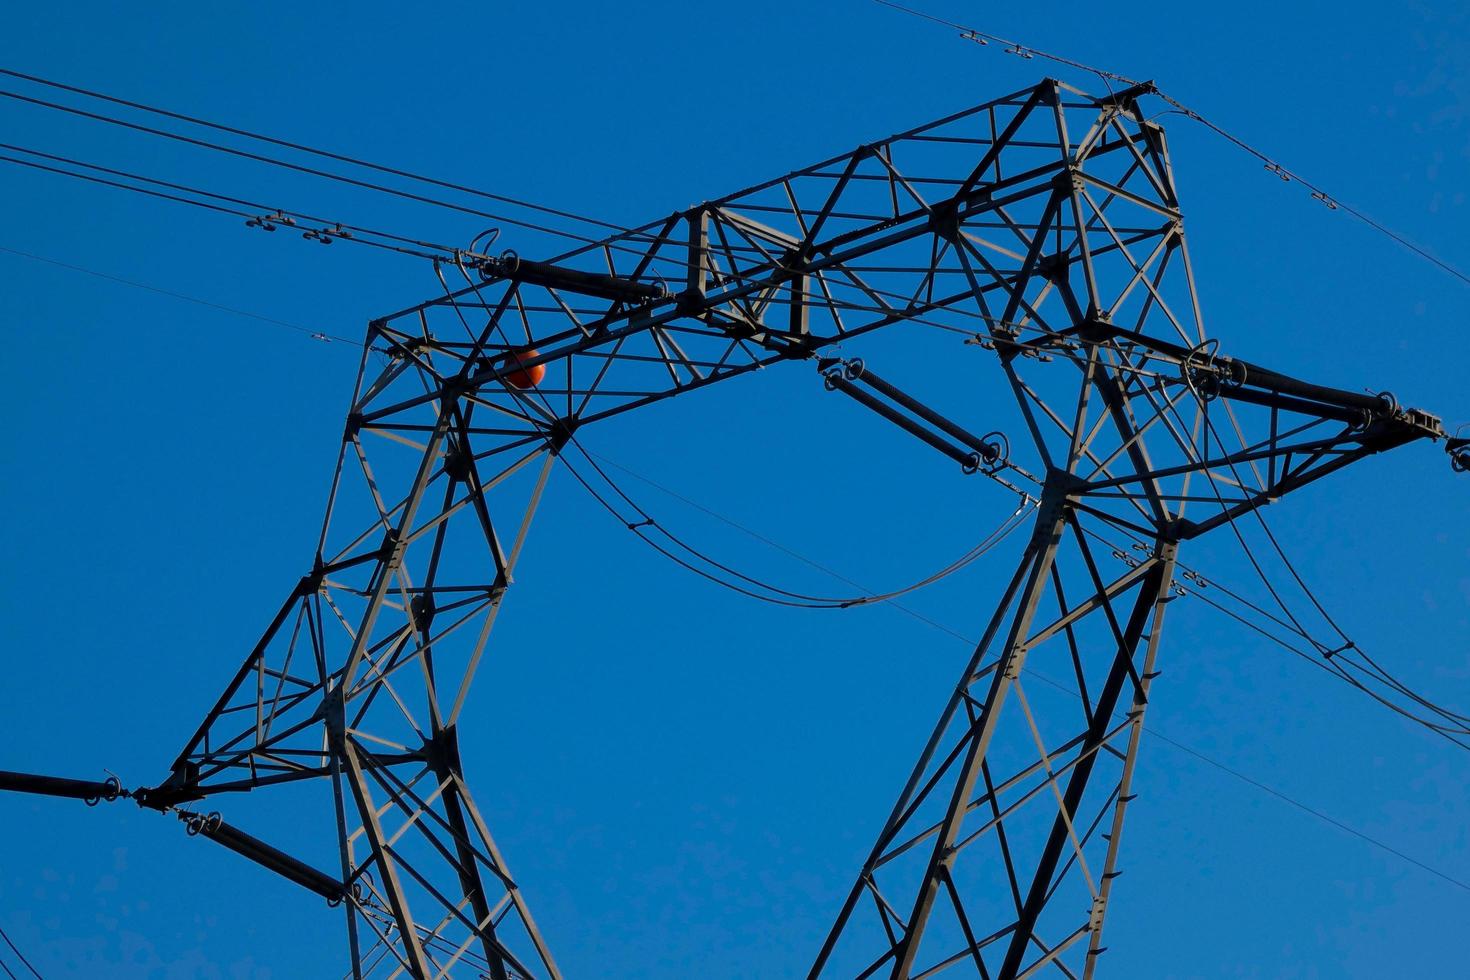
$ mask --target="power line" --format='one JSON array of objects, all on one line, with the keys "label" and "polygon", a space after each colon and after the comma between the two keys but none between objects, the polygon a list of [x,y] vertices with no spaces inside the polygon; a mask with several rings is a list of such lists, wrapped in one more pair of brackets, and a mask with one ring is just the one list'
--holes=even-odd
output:
[{"label": "power line", "polygon": [[[1145,725],[1144,730],[1161,741],[1229,775],[1353,836],[1470,893],[1470,883],[1415,858],[1380,839],[1357,829],[1325,812],[1266,784],[1225,763]],[[865,587],[848,577],[688,497],[607,457],[599,455],[605,462],[654,489],[700,511],[753,538],[849,585],[867,591]],[[976,641],[963,633],[936,621],[898,602],[885,600],[895,609],[927,626],[973,646]],[[1069,687],[1027,666],[1022,671],[1058,690],[1077,696]]]},{"label": "power line", "polygon": [[583,222],[617,232],[629,231],[622,226],[576,213],[438,178],[428,176],[328,150],[169,110],[143,103],[1,67],[0,75],[11,77],[172,119],[259,141],[332,160],[528,209],[555,216]]},{"label": "power line", "polygon": [[1465,284],[1470,286],[1470,275],[1418,245],[1403,235],[1329,193],[1322,187],[1281,164],[1272,157],[1166,93],[1149,81],[1141,81],[958,23],[888,0],[874,0],[874,2],[912,16],[957,30],[962,38],[986,45],[993,42],[1006,45],[1005,52],[1024,58],[1037,57],[1097,76],[1107,82],[1115,81],[1132,86],[1145,86],[1155,95],[1185,117],[1203,126],[1261,162],[1267,170],[1285,181],[1295,181],[1311,191],[1311,196],[1330,209],[1344,212]]},{"label": "power line", "polygon": [[[427,177],[409,172],[0,68],[0,73],[249,138],[256,139],[302,152],[316,155],[382,172],[447,188],[507,203],[528,208],[557,216],[603,226],[618,231],[627,230],[612,224],[565,211],[548,208],[506,196],[485,192],[466,186]],[[372,190],[389,193],[426,203],[441,205],[511,224],[591,242],[595,240],[473,209],[467,209],[460,206],[361,181],[224,146],[145,127],[100,115],[3,91],[0,94],[65,112],[76,113],[97,120],[124,126],[171,139],[178,140],[335,180],[339,180]],[[1340,203],[1317,186],[1278,165],[1269,157],[1243,141],[1205,119],[1196,112],[1161,92],[1156,93],[1183,114],[1204,125],[1240,148],[1262,160],[1271,170],[1286,179],[1296,180],[1314,191],[1314,196],[1317,196],[1330,207],[1339,207],[1469,284],[1470,278],[1354,209]],[[1470,886],[1408,856],[1375,839],[1362,833],[1235,770],[1150,729],[1150,733],[1192,755],[1321,819],[1326,821],[1469,891]],[[134,287],[143,289],[241,316],[289,327],[315,337],[325,336],[300,325],[265,316],[243,311],[154,286],[124,279],[107,274],[1,246],[0,250],[21,256]],[[1108,80],[1116,80],[1128,84],[1143,84],[1113,72],[1109,72],[987,33],[964,27],[885,0],[876,0],[877,2],[920,17],[965,31],[965,35],[974,40],[1005,42],[1010,52],[1024,57],[1038,56],[1070,67],[1083,70]],[[252,203],[188,187],[8,145],[7,148],[162,186],[168,186],[189,193],[250,205]],[[738,528],[768,544],[804,561],[806,563],[844,581],[851,582],[851,580],[791,550],[749,530],[678,494],[661,487],[657,488]],[[695,551],[679,539],[674,539],[679,546],[691,551],[716,567],[763,587],[786,595],[798,596],[796,593],[785,593],[784,591],[736,572]],[[893,597],[903,592],[912,590],[912,587],[885,596],[869,596],[861,599],[827,600],[819,597],[799,596],[801,598],[846,605],[865,601],[891,601]],[[166,194],[159,194],[142,188],[130,187],[108,181],[97,181],[126,189],[195,205],[212,208],[207,203],[186,200]],[[588,455],[593,467],[626,500],[648,520],[650,526],[658,527],[638,505],[630,500],[607,476]],[[42,166],[40,169],[46,169],[67,176],[97,180],[87,175],[72,173]],[[354,229],[403,241],[410,241],[384,232],[372,232],[370,229]],[[1,156],[0,159],[28,166],[38,166],[31,162]],[[240,216],[250,216],[238,211],[213,207],[214,210],[225,210]],[[961,562],[967,563],[965,558],[939,575],[949,574],[948,572],[959,566]],[[1293,617],[1293,623],[1305,638],[1307,635]],[[586,484],[578,474],[577,478],[596,496],[596,491]],[[331,338],[354,344],[359,343],[346,338]],[[1417,698],[1411,691],[1409,695],[1429,707],[1429,703]],[[946,628],[945,631],[954,635],[960,635]],[[668,556],[684,565],[676,556]],[[914,615],[910,610],[898,607],[911,615]],[[1305,590],[1305,584],[1300,582],[1299,576],[1296,578]],[[614,463],[613,464],[626,471],[626,468]],[[1312,595],[1312,601],[1321,609]],[[308,220],[323,220],[318,218],[308,218]],[[646,478],[637,477],[649,483]],[[925,619],[930,625],[936,625]],[[277,213],[288,213],[277,210]],[[1275,544],[1274,535],[1271,541]],[[1280,553],[1279,545],[1275,545]],[[608,506],[605,500],[601,502]],[[444,248],[444,246],[430,246]],[[1327,617],[1330,623],[1332,618]],[[417,243],[417,244],[429,244],[429,243]],[[926,581],[932,581],[934,577]]]},{"label": "power line", "polygon": [[1188,746],[1145,726],[1145,730],[1155,737],[1181,751],[1266,793],[1304,812],[1413,865],[1463,890],[1470,892],[1470,883],[1449,874],[1411,856],[1380,839],[1365,833],[1333,817],[1325,812],[1288,795]]},{"label": "power line", "polygon": [[50,109],[159,137],[346,184],[527,229],[539,231],[588,244],[599,244],[599,239],[391,187],[311,167],[233,147],[172,132],[7,90],[0,89],[0,96],[39,107]]},{"label": "power line", "polygon": [[[569,473],[599,505],[647,545],[672,562],[715,584],[755,600],[788,607],[840,609],[891,599],[928,586],[964,568],[1003,540],[1023,522],[1023,514],[1028,505],[1035,507],[1035,499],[1013,487],[993,472],[983,471],[989,478],[1021,494],[1022,503],[1011,516],[963,556],[931,575],[888,593],[839,598],[817,596],[786,589],[742,572],[709,556],[670,531],[629,495],[606,473],[573,433],[569,441],[583,456],[602,481],[636,513],[638,520],[630,520],[588,481],[563,453],[558,456]],[[441,273],[441,286],[465,329],[473,338],[474,334]],[[546,417],[554,419],[558,414],[544,394],[538,390],[533,393],[545,408]],[[514,347],[499,320],[490,323],[508,349]],[[532,395],[507,386],[508,393],[521,402],[531,403]],[[741,585],[699,566],[696,561],[745,583]],[[460,264],[459,268],[478,298],[480,290]],[[668,547],[653,539],[645,528],[660,534],[668,543]],[[688,558],[682,557],[670,548],[684,553]]]},{"label": "power line", "polygon": [[319,341],[345,343],[359,348],[364,345],[358,340],[315,330],[311,327],[266,315],[221,304],[215,302],[135,280],[125,278],[7,246],[0,245],[1,252],[54,266],[126,286],[147,291],[233,315],[287,328],[299,332]]},{"label": "power line", "polygon": [[[41,975],[20,951],[15,944],[6,933],[3,928],[0,928],[0,935],[15,955],[37,980],[42,980]],[[4,971],[13,978],[14,976],[8,968]],[[0,966],[4,966],[1,962]]]},{"label": "power line", "polygon": [[[541,210],[612,229],[616,233],[611,237],[598,238],[536,222],[471,207],[465,205],[284,160],[107,115],[6,90],[0,90],[0,96],[38,107],[57,111],[150,135],[353,186],[497,222],[570,240],[584,247],[597,247],[663,263],[681,261],[656,252],[646,256],[644,246],[654,246],[676,241],[646,229],[629,229],[565,211],[536,206]],[[392,168],[374,167],[385,172],[397,172]],[[288,143],[260,135],[271,142]]]},{"label": "power line", "polygon": [[[1343,642],[1340,646],[1324,644],[1312,636],[1293,613],[1270,580],[1240,528],[1238,516],[1232,516],[1212,477],[1205,481],[1227,517],[1227,521],[1257,576],[1290,623],[1289,630],[1312,645],[1321,659],[1316,658],[1264,630],[1259,630],[1287,649],[1320,667],[1394,712],[1463,748],[1470,749],[1470,744],[1461,739],[1470,736],[1470,728],[1465,718],[1417,694],[1369,659],[1385,684],[1450,724],[1446,726],[1395,703],[1350,675],[1344,664],[1356,667],[1348,654],[1357,647],[1325,609],[1298,573],[1273,533],[1259,507],[1253,508],[1252,513],[1297,584]],[[1208,402],[1189,381],[1191,393],[1198,400],[1204,425],[1205,443],[1204,457],[1208,458],[1210,438],[1225,452],[1224,442],[1208,411]],[[1235,483],[1243,487],[1248,484],[1228,452],[1225,459]],[[1286,627],[1281,620],[1271,617],[1274,622]]]},{"label": "power line", "polygon": [[[716,560],[669,531],[644,508],[630,497],[601,469],[588,451],[579,445],[579,449],[602,479],[643,518],[639,521],[629,521],[572,466],[562,457],[563,462],[576,480],[601,506],[626,526],[648,545],[675,563],[721,586],[751,598],[779,605],[804,608],[843,609],[886,601],[915,592],[948,577],[966,567],[1004,540],[1025,521],[1025,513],[1034,508],[1034,500],[1029,498],[998,526],[962,556],[935,572],[915,582],[885,593],[874,593],[865,589],[865,595],[841,598],[814,596],[788,590],[771,584],[767,581],[738,571]],[[756,592],[699,568],[675,554],[643,532],[645,527],[655,530],[682,551],[724,573],[733,576],[758,589],[773,593],[775,597]]]},{"label": "power line", "polygon": [[[450,261],[457,250],[452,246],[417,239],[364,226],[346,223],[294,210],[275,207],[254,201],[25,147],[1,142],[0,148],[51,161],[152,185],[214,201],[251,208],[255,213],[234,210],[171,195],[159,195],[176,202],[196,205],[246,218],[247,225],[267,227],[277,222],[294,226],[297,219],[320,224],[322,228],[305,229],[302,235],[320,240],[347,240],[431,260]],[[85,174],[40,165],[14,157],[0,156],[0,161],[41,169],[58,175],[87,180],[96,180]],[[142,188],[106,181],[99,181],[115,188],[144,193],[152,193]],[[417,248],[391,246],[358,237],[364,235]],[[417,251],[418,247],[436,250],[438,255]]]}]

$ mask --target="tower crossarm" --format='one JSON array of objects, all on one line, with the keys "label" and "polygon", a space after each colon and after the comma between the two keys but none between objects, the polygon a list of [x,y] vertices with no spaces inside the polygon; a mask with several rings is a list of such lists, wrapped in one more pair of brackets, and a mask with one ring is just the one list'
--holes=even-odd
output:
[{"label": "tower crossarm", "polygon": [[[1364,457],[1418,440],[1447,438],[1440,418],[1419,409],[1402,407],[1388,391],[1375,394],[1326,386],[1220,353],[1214,341],[1188,347],[1094,318],[1028,346],[1031,353],[1070,346],[1075,338],[1104,352],[1123,370],[1094,372],[1091,381],[1134,447],[1148,443],[1143,432],[1170,409],[1179,421],[1178,401],[1164,392],[1185,393],[1192,409],[1201,409],[1195,437],[1187,442],[1175,439],[1175,448],[1184,447],[1183,459],[1137,456],[1134,466],[1114,475],[1095,474],[1075,485],[1078,495],[1136,494],[1137,499],[1170,497],[1161,487],[1167,481],[1198,475],[1211,482],[1229,483],[1230,500],[1216,494],[1219,511],[1201,519],[1186,519],[1179,508],[1164,507],[1151,530],[1177,540],[1193,538],[1313,482]],[[1253,412],[1261,424],[1244,427],[1240,420]],[[1213,402],[1222,426],[1209,421],[1208,410]],[[1007,363],[1022,354],[1015,347],[1001,355]],[[1137,376],[1148,370],[1152,383],[1139,385]]]},{"label": "tower crossarm", "polygon": [[[1117,240],[1096,244],[1089,255],[1063,240],[1047,259],[1055,276],[1085,260],[1104,260],[1130,249],[1167,247],[1181,221],[1164,152],[1162,129],[1145,118],[1132,99],[1095,99],[1052,79],[1030,88],[871,144],[541,262],[528,263],[513,255],[460,267],[465,287],[374,322],[368,341],[392,356],[435,363],[446,383],[493,408],[504,425],[498,441],[517,446],[555,429],[571,429],[718,382],[892,325],[921,323],[959,309],[958,322],[983,331],[985,298],[1003,294],[1024,276],[1028,246],[1055,195],[1085,192],[1129,204],[1132,214],[1110,226]],[[380,403],[357,416],[363,426],[386,428],[409,403]],[[529,369],[545,371],[533,392],[505,383]],[[442,397],[443,385],[416,395],[420,404]]]}]

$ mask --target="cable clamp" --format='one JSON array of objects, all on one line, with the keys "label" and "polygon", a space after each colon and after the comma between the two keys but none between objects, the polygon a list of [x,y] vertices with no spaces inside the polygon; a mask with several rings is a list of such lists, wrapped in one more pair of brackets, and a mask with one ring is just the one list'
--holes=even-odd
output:
[{"label": "cable clamp", "polygon": [[1183,573],[1183,578],[1187,581],[1191,582],[1202,589],[1209,587],[1209,582],[1200,574],[1192,570],[1186,569]]},{"label": "cable clamp", "polygon": [[1119,549],[1113,549],[1111,553],[1112,557],[1122,562],[1130,568],[1138,568],[1139,562],[1134,557]]},{"label": "cable clamp", "polygon": [[308,229],[301,234],[304,239],[317,241],[323,244],[329,245],[337,238],[352,239],[352,234],[344,229],[341,223],[336,223],[333,228]]},{"label": "cable clamp", "polygon": [[206,815],[184,810],[177,811],[178,817],[185,825],[185,831],[188,836],[196,836],[201,833],[212,834],[222,825],[223,821],[218,811],[213,811]]},{"label": "cable clamp", "polygon": [[293,227],[297,225],[294,218],[278,210],[270,214],[251,217],[245,223],[247,227],[259,228],[268,232],[274,232],[281,226]]},{"label": "cable clamp", "polygon": [[1194,346],[1180,362],[1180,372],[1182,380],[1203,403],[1218,397],[1222,383],[1220,372],[1215,363],[1219,348],[1219,341],[1215,339],[1207,339]]}]

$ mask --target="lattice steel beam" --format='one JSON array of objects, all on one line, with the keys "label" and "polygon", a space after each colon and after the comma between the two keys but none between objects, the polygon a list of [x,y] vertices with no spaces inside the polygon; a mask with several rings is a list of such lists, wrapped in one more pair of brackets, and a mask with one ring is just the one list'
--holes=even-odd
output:
[{"label": "lattice steel beam", "polygon": [[[810,975],[923,976],[963,967],[990,978],[1094,972],[1103,922],[1119,866],[1121,837],[1179,544],[1373,453],[1441,433],[1436,419],[1381,398],[1315,385],[1222,354],[1203,332],[1163,130],[1139,109],[1142,88],[1097,99],[1052,80],[545,261],[475,258],[462,267],[466,287],[371,323],[321,533],[309,567],[160,784],[132,793],[143,805],[181,813],[192,828],[344,905],[353,975],[558,977],[554,960],[466,785],[457,725],[554,459],[581,427],[785,360],[802,360],[879,328],[930,321],[963,325],[996,355],[1030,441],[1022,461],[848,363],[830,382],[877,410],[857,380],[942,432],[888,416],[960,461],[1039,473],[1036,527],[1019,566],[821,949]],[[211,815],[182,809],[197,801],[319,785],[315,806],[337,842],[332,875]],[[1027,697],[1025,664],[1049,656],[1066,669],[1073,689],[1065,703]],[[1101,554],[1125,560],[1123,575],[1105,575]],[[65,782],[66,794],[94,793],[101,784]]]}]

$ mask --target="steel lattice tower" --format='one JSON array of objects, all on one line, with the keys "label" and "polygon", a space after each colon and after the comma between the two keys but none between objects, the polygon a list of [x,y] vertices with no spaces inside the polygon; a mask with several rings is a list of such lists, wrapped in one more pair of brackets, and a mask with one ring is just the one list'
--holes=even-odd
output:
[{"label": "steel lattice tower", "polygon": [[[456,729],[548,475],[580,427],[785,360],[816,360],[832,387],[849,394],[967,466],[1035,474],[1036,522],[1018,566],[820,949],[809,975],[920,977],[950,970],[984,976],[1091,975],[1101,961],[1104,918],[1121,868],[1122,833],[1180,545],[1368,455],[1442,433],[1437,419],[1379,397],[1308,383],[1222,353],[1201,322],[1164,132],[1138,108],[1146,86],[1100,98],[1050,81],[543,262],[466,255],[467,288],[371,323],[321,533],[308,568],[160,785],[135,792],[142,805],[179,812],[200,832],[344,906],[354,975],[559,977],[551,952],[470,793]],[[819,353],[877,329],[954,314],[994,353],[1025,434],[977,439],[857,363],[819,359]],[[314,782],[330,787],[323,819],[335,822],[339,861],[329,871],[288,855],[225,821],[231,795]],[[1027,697],[1027,666],[1043,663],[1073,686],[1066,710]],[[100,784],[28,785],[8,785],[76,796],[115,792]]]}]

